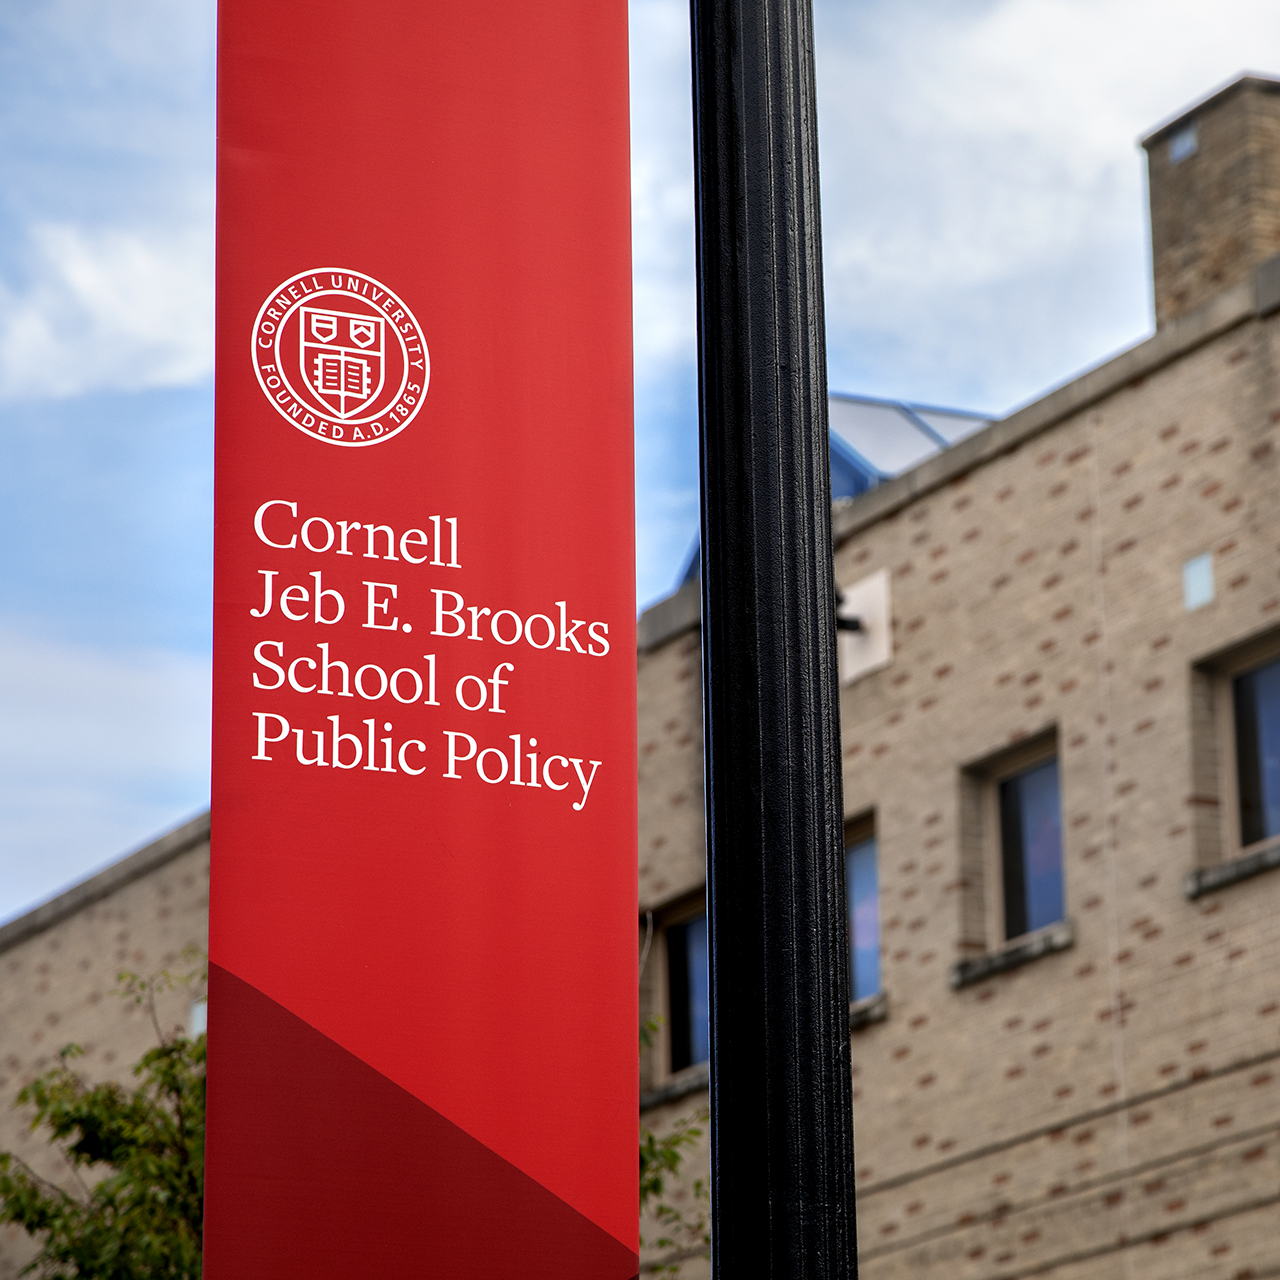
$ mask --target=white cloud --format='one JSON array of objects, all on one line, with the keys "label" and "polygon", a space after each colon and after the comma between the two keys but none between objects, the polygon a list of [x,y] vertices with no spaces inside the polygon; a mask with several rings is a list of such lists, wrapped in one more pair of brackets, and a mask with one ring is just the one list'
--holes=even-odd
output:
[{"label": "white cloud", "polygon": [[191,384],[209,376],[213,362],[213,238],[211,226],[89,229],[68,224],[46,223],[34,228],[24,287],[0,285],[0,396],[7,398],[61,397],[99,390],[130,390]]},{"label": "white cloud", "polygon": [[636,443],[637,517],[637,599],[643,603],[669,593],[696,526],[698,512],[695,396],[696,302],[689,8],[686,0],[630,0],[633,294],[637,424]]},{"label": "white cloud", "polygon": [[1224,0],[1213,7],[1183,0],[1022,0],[958,5],[944,1],[849,6],[818,0],[818,55],[829,345],[834,381],[848,389],[947,400],[1000,411],[1141,336],[1150,323],[1143,161],[1137,137],[1250,65],[1280,70],[1280,10],[1259,0]]},{"label": "white cloud", "polygon": [[0,399],[33,398],[193,384],[207,377],[212,366],[215,3],[211,0],[33,0],[0,8],[0,371]]},{"label": "white cloud", "polygon": [[208,799],[210,666],[207,660],[161,651],[113,653],[40,639],[10,626],[0,628],[0,716],[5,726],[0,749],[0,921],[30,907],[204,806]]},{"label": "white cloud", "polygon": [[634,270],[634,336],[637,381],[663,377],[669,364],[686,365],[695,358],[696,306],[691,104],[690,39],[688,5],[677,0],[632,0],[630,11],[632,186],[632,231]]}]

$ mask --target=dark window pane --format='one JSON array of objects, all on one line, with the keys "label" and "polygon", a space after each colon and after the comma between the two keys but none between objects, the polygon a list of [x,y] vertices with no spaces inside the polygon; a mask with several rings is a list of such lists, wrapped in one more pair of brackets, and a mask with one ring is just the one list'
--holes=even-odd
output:
[{"label": "dark window pane", "polygon": [[846,849],[846,886],[848,919],[851,999],[857,1000],[876,994],[880,991],[880,950],[876,842],[873,837]]},{"label": "dark window pane", "polygon": [[705,916],[686,924],[671,926],[667,931],[671,1052],[672,1071],[709,1059],[708,922]]},{"label": "dark window pane", "polygon": [[999,789],[1001,855],[1002,861],[1005,938],[1014,938],[1027,932],[1025,873],[1022,844],[1021,797],[1018,778],[1001,781]]},{"label": "dark window pane", "polygon": [[1280,834],[1280,661],[1238,677],[1234,682],[1234,700],[1242,843],[1246,845]]},{"label": "dark window pane", "polygon": [[1064,919],[1060,801],[1056,759],[1001,783],[999,791],[1006,938],[1013,938]]}]

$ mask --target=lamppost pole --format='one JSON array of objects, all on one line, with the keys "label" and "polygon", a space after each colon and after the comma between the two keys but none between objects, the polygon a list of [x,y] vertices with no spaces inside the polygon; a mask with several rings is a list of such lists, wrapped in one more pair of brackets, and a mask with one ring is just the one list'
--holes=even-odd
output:
[{"label": "lamppost pole", "polygon": [[710,934],[713,1275],[722,1280],[748,1275],[843,1280],[856,1275],[841,769],[833,575],[812,19],[809,0],[692,0],[698,242],[704,694]]}]

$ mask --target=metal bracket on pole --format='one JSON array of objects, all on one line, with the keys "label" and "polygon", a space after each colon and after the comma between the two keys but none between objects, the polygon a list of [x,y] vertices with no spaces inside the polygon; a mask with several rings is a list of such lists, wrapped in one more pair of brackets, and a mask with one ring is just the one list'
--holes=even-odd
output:
[{"label": "metal bracket on pole", "polygon": [[846,1280],[856,1274],[841,765],[833,574],[812,24],[809,0],[692,0],[698,243],[704,691],[711,981],[713,1275],[719,1280],[753,1276]]}]

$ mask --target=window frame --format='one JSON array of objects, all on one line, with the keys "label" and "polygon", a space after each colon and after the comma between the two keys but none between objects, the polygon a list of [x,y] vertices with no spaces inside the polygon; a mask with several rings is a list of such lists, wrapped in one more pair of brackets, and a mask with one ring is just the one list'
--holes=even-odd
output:
[{"label": "window frame", "polygon": [[660,954],[660,970],[655,976],[658,988],[655,1004],[662,1021],[653,1037],[654,1073],[655,1084],[665,1084],[705,1068],[705,1063],[694,1062],[677,1069],[672,1067],[673,1049],[673,1013],[671,995],[671,964],[669,944],[669,929],[693,922],[708,913],[705,890],[700,889],[666,906],[659,914],[655,913],[655,944],[660,936],[661,945],[651,949]]},{"label": "window frame", "polygon": [[[1056,752],[994,779],[991,788],[995,812],[993,836],[997,845],[999,862],[997,873],[1000,908],[996,921],[1004,946],[1065,921],[1066,916],[1064,828],[1060,761]],[[1018,874],[1022,884],[1023,902],[1021,911],[1024,926],[1019,933],[1009,934],[1010,903],[1007,896],[1007,883],[1011,877],[1011,865],[1014,861],[1006,842],[1008,835],[1004,800],[1006,786],[1032,773],[1037,773],[1050,767],[1053,771],[1057,806],[1058,848],[1059,863],[1058,874],[1061,887],[1062,913],[1058,919],[1032,925],[1030,919],[1030,897],[1032,882],[1029,864],[1030,850],[1024,843],[1024,831],[1018,831]],[[1019,827],[1025,824],[1024,797],[1020,795],[1016,817]]]},{"label": "window frame", "polygon": [[860,998],[856,996],[853,980],[853,932],[850,928],[846,942],[847,951],[846,962],[850,980],[849,1000],[851,1016],[860,1008],[868,1007],[885,997],[883,954],[884,949],[881,880],[881,848],[875,808],[869,808],[845,820],[843,843],[845,863],[846,922],[850,916],[847,854],[850,848],[871,840],[875,841],[877,923],[877,937],[880,956],[878,991]]},{"label": "window frame", "polygon": [[[984,891],[985,942],[987,954],[998,952],[1046,929],[1052,929],[1068,921],[1066,874],[1066,834],[1064,789],[1057,729],[1053,728],[1025,741],[966,771],[981,788],[980,802]],[[1000,784],[1051,761],[1057,762],[1060,820],[1062,833],[1063,919],[1014,937],[1007,936],[1005,929],[1004,855],[1000,800]]]},{"label": "window frame", "polygon": [[1239,677],[1280,661],[1280,632],[1272,632],[1247,642],[1206,663],[1196,664],[1200,674],[1208,678],[1212,703],[1210,717],[1214,742],[1208,745],[1216,762],[1216,798],[1218,810],[1218,848],[1209,850],[1196,849],[1197,867],[1213,866],[1252,856],[1280,845],[1280,833],[1246,845],[1243,839],[1241,816],[1241,784],[1237,746],[1234,682]]},{"label": "window frame", "polygon": [[[1066,775],[1063,771],[1059,724],[1053,723],[1026,739],[960,768],[960,863],[961,883],[959,957],[948,969],[950,990],[958,991],[1074,946],[1075,930],[1069,911],[1070,899],[1067,871],[1070,834],[1064,817],[1068,809]],[[1004,937],[1003,865],[999,807],[999,783],[1051,760],[1057,760],[1060,814],[1062,818],[1063,919],[1012,939]]]}]

